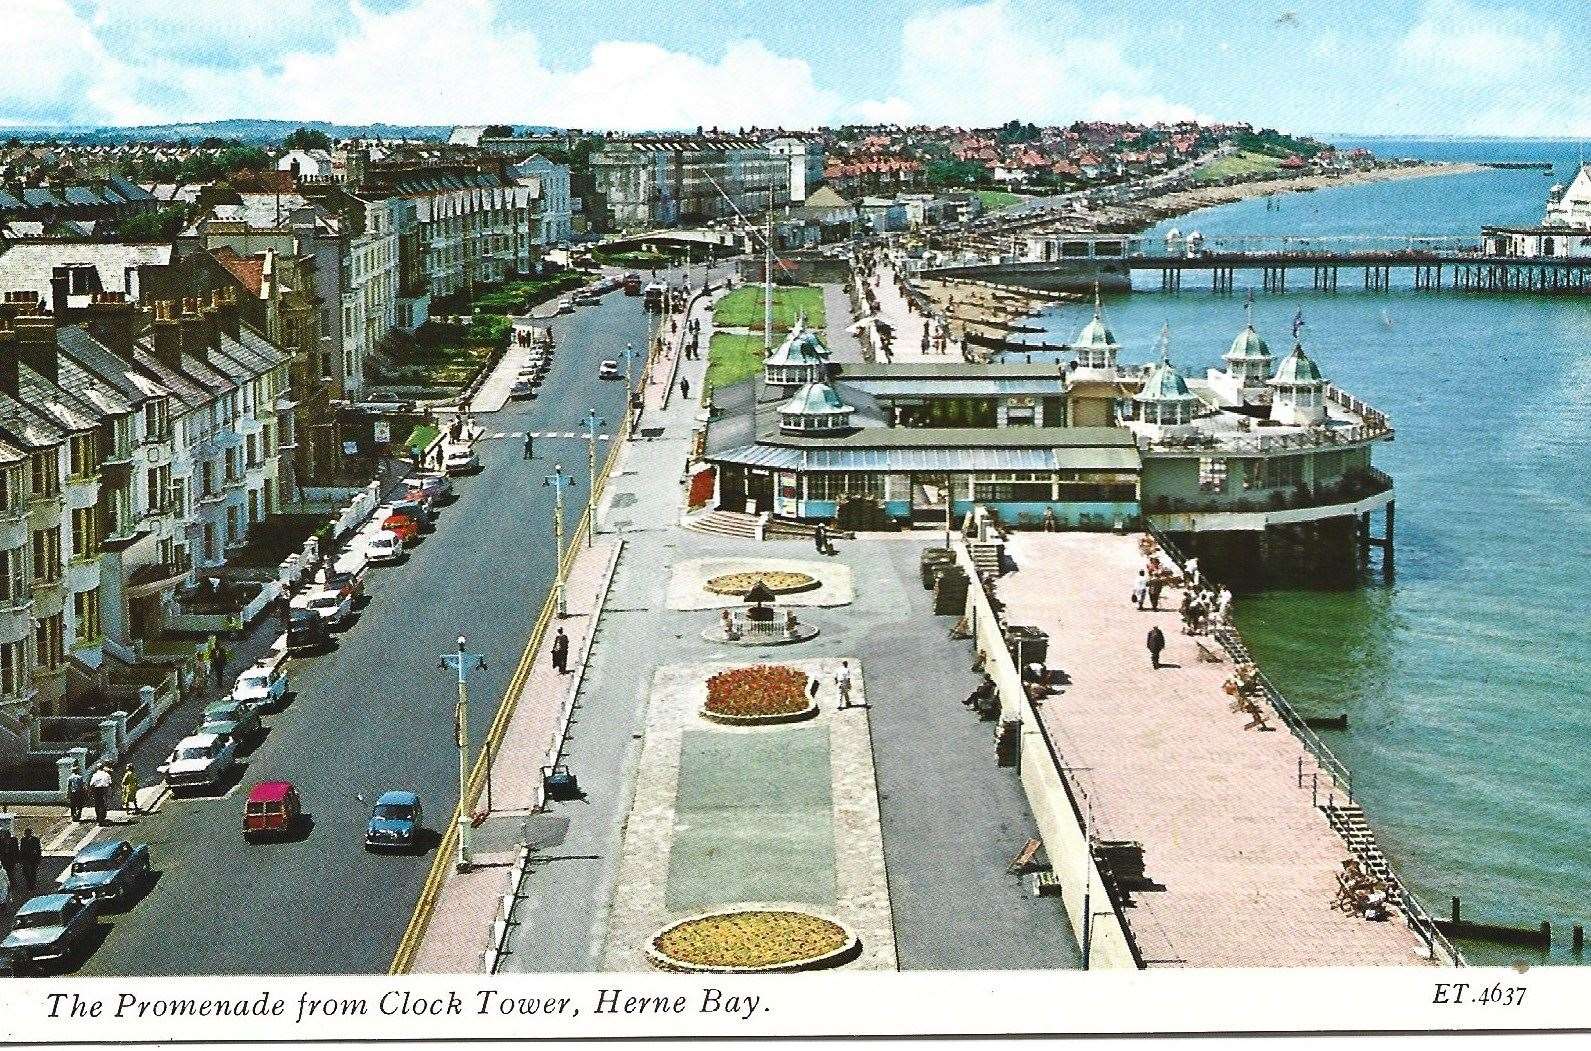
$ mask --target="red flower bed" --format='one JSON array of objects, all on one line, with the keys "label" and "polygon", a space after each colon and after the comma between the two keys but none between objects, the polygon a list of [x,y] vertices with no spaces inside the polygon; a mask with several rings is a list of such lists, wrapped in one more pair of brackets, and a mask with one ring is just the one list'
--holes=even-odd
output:
[{"label": "red flower bed", "polygon": [[807,709],[810,703],[806,695],[810,678],[804,673],[788,666],[759,665],[720,672],[709,678],[706,710],[715,714],[739,718],[797,714]]}]

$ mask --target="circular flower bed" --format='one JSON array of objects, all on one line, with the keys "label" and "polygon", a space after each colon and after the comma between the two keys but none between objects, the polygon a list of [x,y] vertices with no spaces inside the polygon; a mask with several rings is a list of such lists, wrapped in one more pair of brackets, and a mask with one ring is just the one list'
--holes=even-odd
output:
[{"label": "circular flower bed", "polygon": [[854,934],[838,923],[799,911],[775,909],[738,909],[704,915],[676,923],[653,937],[647,950],[650,961],[661,969],[673,971],[724,973],[780,973],[836,966],[855,958],[860,951],[860,942]]},{"label": "circular flower bed", "polygon": [[820,587],[820,581],[808,574],[792,571],[766,570],[724,574],[710,578],[705,585],[707,590],[717,594],[743,597],[760,581],[775,595],[802,593]]},{"label": "circular flower bed", "polygon": [[809,677],[802,671],[783,665],[757,665],[720,672],[707,679],[707,699],[701,711],[705,717],[720,722],[744,725],[754,725],[797,720],[817,713],[816,704],[808,695]]}]

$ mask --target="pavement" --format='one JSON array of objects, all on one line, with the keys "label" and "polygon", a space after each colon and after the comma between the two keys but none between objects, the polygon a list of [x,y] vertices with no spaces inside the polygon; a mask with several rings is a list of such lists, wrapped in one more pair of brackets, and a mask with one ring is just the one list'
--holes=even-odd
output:
[{"label": "pavement", "polygon": [[[623,412],[623,384],[596,380],[596,365],[629,340],[644,347],[651,322],[638,297],[615,296],[551,323],[559,346],[538,399],[505,406],[476,444],[483,466],[476,476],[456,478],[457,501],[442,510],[436,527],[401,564],[370,571],[368,604],[328,654],[292,660],[292,704],[269,720],[269,729],[232,784],[215,796],[173,799],[118,832],[149,844],[158,878],[147,895],[108,926],[103,943],[81,969],[94,974],[384,973],[431,869],[436,834],[425,853],[409,856],[371,856],[362,848],[363,828],[377,794],[396,787],[420,792],[433,834],[457,803],[457,756],[453,741],[453,679],[435,666],[461,632],[488,663],[471,677],[471,739],[480,742],[495,713],[554,574],[550,527],[552,491],[539,483],[557,461],[576,476],[587,452],[580,421],[589,407],[612,422]],[[251,782],[279,777],[295,781],[312,820],[295,840],[250,846],[238,834],[243,794]],[[525,464],[520,443],[491,436],[508,431],[558,433],[538,445],[536,463]],[[570,527],[582,511],[586,487],[583,476],[565,499]],[[174,712],[166,721],[177,732],[191,721]]]},{"label": "pavement", "polygon": [[[1282,724],[1268,731],[1244,728],[1249,716],[1235,711],[1222,687],[1233,665],[1200,660],[1198,643],[1218,652],[1217,644],[1181,633],[1180,589],[1169,589],[1160,611],[1141,611],[1127,600],[1144,561],[1135,534],[1013,532],[1006,552],[1017,568],[997,581],[1009,623],[1031,625],[1050,633],[1049,668],[1064,670],[1071,683],[1041,704],[1040,717],[1086,793],[1098,839],[1141,843],[1146,886],[1132,891],[1125,916],[1148,966],[1238,967],[1418,965],[1421,941],[1403,922],[1371,922],[1334,908],[1337,873],[1350,852],[1311,799],[1312,758]],[[1157,623],[1168,642],[1159,669],[1152,667],[1144,639]]]}]

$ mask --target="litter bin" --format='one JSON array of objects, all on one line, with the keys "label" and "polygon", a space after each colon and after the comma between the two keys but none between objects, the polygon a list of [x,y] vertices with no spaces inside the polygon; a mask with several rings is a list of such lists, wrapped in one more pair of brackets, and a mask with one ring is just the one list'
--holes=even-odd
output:
[{"label": "litter bin", "polygon": [[1013,625],[1007,628],[1005,635],[1007,646],[1018,669],[1031,664],[1045,665],[1046,661],[1049,638],[1046,632],[1031,626]]},{"label": "litter bin", "polygon": [[954,554],[950,549],[941,547],[930,547],[924,550],[920,558],[920,570],[923,587],[927,590],[933,590],[936,576],[941,569],[955,564]]}]

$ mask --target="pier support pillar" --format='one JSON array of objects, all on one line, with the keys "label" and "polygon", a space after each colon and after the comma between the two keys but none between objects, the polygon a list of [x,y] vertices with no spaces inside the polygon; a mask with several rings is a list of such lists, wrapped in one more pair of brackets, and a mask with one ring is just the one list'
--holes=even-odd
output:
[{"label": "pier support pillar", "polygon": [[1384,580],[1389,582],[1393,579],[1395,570],[1395,499],[1388,502],[1385,511],[1382,564],[1382,568]]}]

